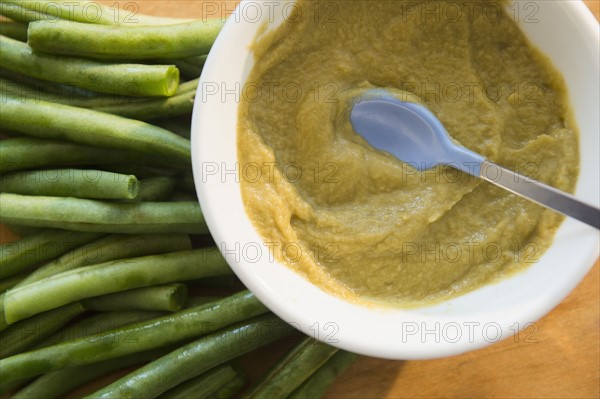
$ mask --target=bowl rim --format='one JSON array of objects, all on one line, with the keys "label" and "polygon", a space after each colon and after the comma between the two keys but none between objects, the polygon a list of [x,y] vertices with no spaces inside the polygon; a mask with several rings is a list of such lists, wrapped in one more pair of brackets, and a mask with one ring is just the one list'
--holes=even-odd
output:
[{"label": "bowl rim", "polygon": [[[568,219],[559,228],[554,243],[536,264],[513,276],[434,306],[415,309],[395,309],[367,307],[346,302],[321,290],[266,254],[269,249],[256,232],[245,214],[239,184],[240,165],[237,161],[237,105],[240,93],[252,63],[250,51],[245,52],[264,20],[250,21],[242,15],[246,7],[261,7],[261,3],[251,0],[242,0],[221,31],[207,59],[200,78],[192,120],[192,165],[198,199],[210,231],[217,245],[237,276],[271,311],[306,334],[343,349],[370,356],[394,359],[428,359],[449,356],[481,348],[506,338],[534,323],[556,306],[574,289],[591,268],[598,257],[598,231]],[[598,23],[582,1],[556,4],[573,18],[599,48]],[[568,261],[575,265],[565,272],[557,265],[548,268],[550,272],[563,273],[559,282],[550,277],[545,280],[539,269],[557,259],[566,259],[556,244],[560,239],[561,247],[579,249]],[[579,178],[576,192],[598,204],[597,183],[590,188],[587,180]],[[523,287],[520,279],[542,278],[535,287]],[[477,301],[482,296],[489,299],[483,309]],[[543,291],[543,287],[551,287],[550,293]],[[530,290],[537,290],[537,295],[530,295]],[[505,298],[506,291],[511,293],[511,298]],[[596,156],[595,171],[599,170]]]}]

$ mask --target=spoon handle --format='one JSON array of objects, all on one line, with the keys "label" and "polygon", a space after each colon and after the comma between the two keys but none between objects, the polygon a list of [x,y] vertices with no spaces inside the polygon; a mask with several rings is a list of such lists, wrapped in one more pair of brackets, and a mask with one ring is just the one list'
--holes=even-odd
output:
[{"label": "spoon handle", "polygon": [[600,209],[581,201],[572,195],[564,192],[535,180],[522,175],[493,163],[486,160],[481,163],[480,177],[511,192],[531,200],[550,209],[552,209],[571,217],[598,229],[600,229]]}]

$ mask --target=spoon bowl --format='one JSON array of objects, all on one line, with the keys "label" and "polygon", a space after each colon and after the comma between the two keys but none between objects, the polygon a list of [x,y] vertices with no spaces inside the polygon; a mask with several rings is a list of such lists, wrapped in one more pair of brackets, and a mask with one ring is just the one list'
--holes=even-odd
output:
[{"label": "spoon bowl", "polygon": [[553,210],[574,218],[600,230],[600,211],[597,207],[584,203],[572,195],[492,163],[480,155],[454,142],[440,121],[423,105],[400,100],[390,95],[380,94],[360,100],[354,104],[350,116],[354,130],[366,140],[374,148],[388,152],[397,158],[421,171],[432,168],[439,164],[451,166],[464,172],[484,179],[498,186]]},{"label": "spoon bowl", "polygon": [[399,100],[392,96],[380,95],[359,101],[354,105],[350,117],[351,122],[356,132],[362,136],[370,145],[377,149],[386,151],[420,171],[430,169],[439,164],[443,164],[452,166],[467,173],[479,176],[479,165],[485,160],[482,156],[454,143],[439,120],[423,105]]}]

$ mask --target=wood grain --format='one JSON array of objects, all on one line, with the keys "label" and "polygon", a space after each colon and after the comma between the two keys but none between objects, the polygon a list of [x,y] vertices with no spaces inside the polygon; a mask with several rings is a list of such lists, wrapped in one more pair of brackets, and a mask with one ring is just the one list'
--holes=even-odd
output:
[{"label": "wood grain", "polygon": [[[427,361],[391,361],[365,357],[360,358],[328,391],[326,398],[372,399],[389,398],[600,398],[600,266],[597,261],[595,266],[582,282],[562,303],[546,316],[535,323],[537,331],[530,329],[484,349],[453,357]],[[203,12],[214,11],[213,5],[228,14],[234,9],[236,1],[188,1],[144,0],[116,2],[112,0],[105,4],[123,6],[133,3],[139,12],[151,14],[178,17],[200,17]],[[251,362],[246,358],[251,377],[257,375],[289,347],[289,343],[283,343],[260,353],[263,364],[250,366]],[[600,0],[587,0],[585,2],[597,18],[600,11]],[[6,242],[16,238],[0,225],[0,242]]]}]

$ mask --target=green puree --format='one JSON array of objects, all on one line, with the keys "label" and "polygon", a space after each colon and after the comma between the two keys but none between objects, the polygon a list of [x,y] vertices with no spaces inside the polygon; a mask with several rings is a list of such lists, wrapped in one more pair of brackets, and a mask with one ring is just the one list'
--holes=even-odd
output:
[{"label": "green puree", "polygon": [[573,191],[578,173],[578,143],[576,129],[571,119],[564,82],[549,62],[528,43],[512,17],[504,12],[500,2],[340,1],[300,1],[298,11],[275,30],[257,37],[254,47],[256,62],[249,76],[239,110],[238,155],[240,162],[242,194],[249,217],[277,258],[320,287],[352,301],[382,303],[394,306],[418,306],[454,297],[494,281],[537,261],[549,245],[562,218],[554,213],[454,169],[443,167],[421,173],[384,152],[374,150],[354,132],[348,118],[352,102],[372,88],[383,88],[425,104],[438,117],[456,141],[498,163],[564,190]]}]

